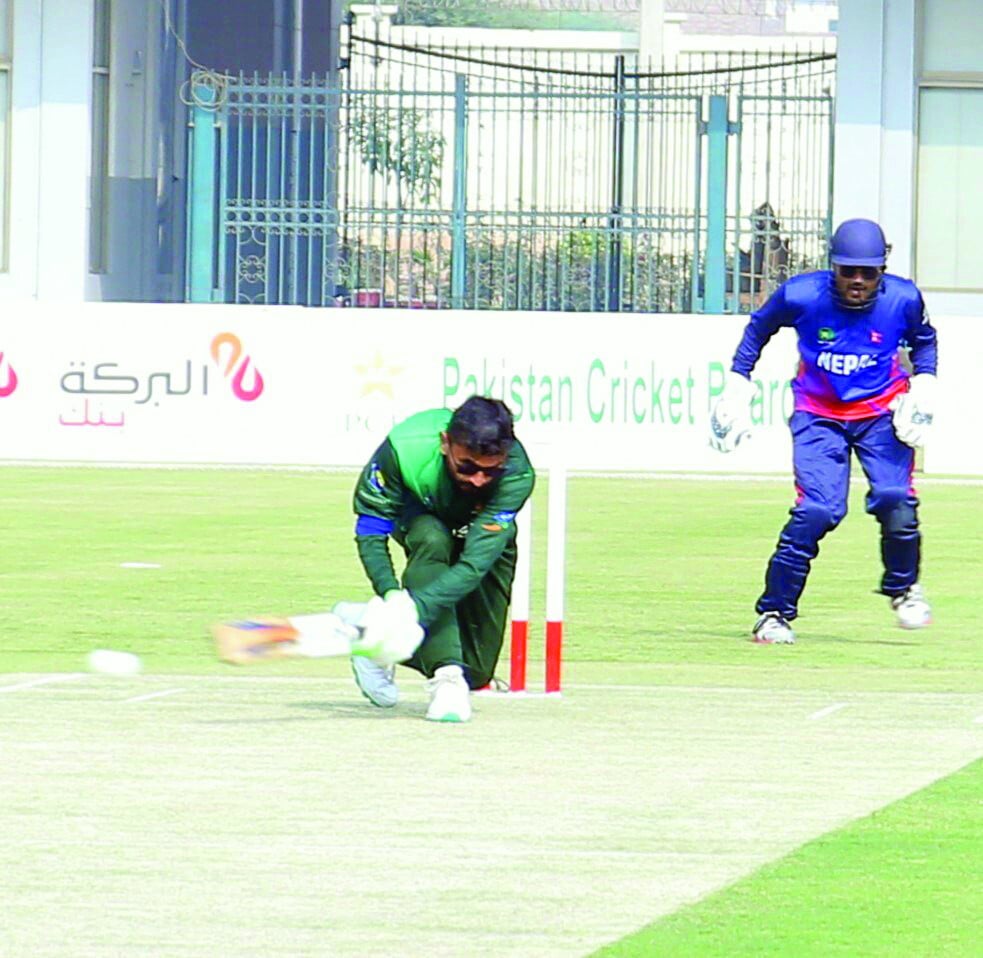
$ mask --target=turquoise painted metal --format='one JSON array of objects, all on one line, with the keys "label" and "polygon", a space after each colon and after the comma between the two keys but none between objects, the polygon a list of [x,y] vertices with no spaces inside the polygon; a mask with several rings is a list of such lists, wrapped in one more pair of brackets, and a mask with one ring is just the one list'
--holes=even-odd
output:
[{"label": "turquoise painted metal", "polygon": [[187,298],[190,302],[212,302],[216,281],[216,246],[218,238],[216,208],[217,199],[216,190],[217,167],[222,170],[216,150],[217,134],[216,90],[213,86],[202,84],[195,88],[191,119],[188,227]]},{"label": "turquoise painted metal", "polygon": [[451,304],[453,308],[464,308],[466,292],[467,244],[466,236],[467,184],[467,77],[459,73],[455,78],[454,119],[454,149],[452,218],[451,283]]},{"label": "turquoise painted metal", "polygon": [[393,51],[358,39],[339,87],[318,76],[240,76],[195,92],[190,118],[187,295],[193,301],[387,307],[658,312],[746,312],[756,307],[786,276],[824,264],[831,208],[834,59],[826,55],[772,61],[747,55],[693,55],[670,74],[648,69],[632,54],[586,54],[532,69],[516,69],[504,51]]},{"label": "turquoise painted metal", "polygon": [[720,95],[711,95],[709,99],[709,112],[706,130],[708,145],[708,193],[705,268],[705,293],[702,306],[704,312],[715,314],[724,313],[726,278],[726,232],[728,152],[728,97]]}]

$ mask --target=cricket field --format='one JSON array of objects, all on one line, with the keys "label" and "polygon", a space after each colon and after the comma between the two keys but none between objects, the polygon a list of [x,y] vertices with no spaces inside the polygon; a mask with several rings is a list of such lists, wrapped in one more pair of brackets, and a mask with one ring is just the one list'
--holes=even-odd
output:
[{"label": "cricket field", "polygon": [[[792,500],[789,480],[571,476],[569,487],[566,619],[562,696],[541,696],[545,523],[533,531],[533,611],[528,696],[476,695],[474,720],[463,726],[426,723],[423,678],[400,669],[401,704],[383,712],[361,698],[344,661],[271,662],[243,669],[216,660],[208,626],[230,616],[316,612],[339,600],[369,597],[353,544],[352,472],[0,466],[4,638],[0,646],[0,955],[4,958],[185,958],[659,956],[974,956],[983,934],[983,624],[983,482],[921,478],[924,584],[936,621],[925,631],[900,631],[878,587],[877,523],[863,512],[863,485],[854,486],[848,518],[824,542],[797,619],[797,645],[767,648],[747,641],[765,565]],[[116,677],[87,671],[87,656],[96,647],[137,653],[144,672]],[[546,477],[537,488],[537,516],[545,518]]]}]

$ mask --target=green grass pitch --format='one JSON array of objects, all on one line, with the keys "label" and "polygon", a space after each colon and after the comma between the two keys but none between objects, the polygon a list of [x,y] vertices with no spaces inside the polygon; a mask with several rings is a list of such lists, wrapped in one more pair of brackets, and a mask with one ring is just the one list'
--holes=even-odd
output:
[{"label": "green grass pitch", "polygon": [[[876,812],[815,836],[669,914],[652,909],[653,924],[601,947],[586,938],[557,953],[612,955],[978,955],[983,916],[979,882],[983,848],[983,632],[979,613],[983,575],[983,484],[926,482],[921,485],[924,552],[922,580],[936,616],[931,629],[911,634],[895,628],[885,597],[875,594],[879,576],[878,527],[863,510],[863,488],[855,486],[847,519],[824,542],[802,604],[795,648],[758,647],[747,641],[766,561],[790,506],[791,486],[783,482],[574,477],[570,478],[564,675],[575,710],[580,686],[598,702],[616,702],[618,688],[650,689],[668,702],[695,689],[759,694],[766,722],[768,696],[798,695],[815,704],[907,700],[959,702],[961,770]],[[33,677],[84,671],[87,652],[96,647],[135,651],[144,661],[146,680],[185,679],[203,689],[224,689],[244,675],[214,658],[207,626],[218,619],[247,614],[289,614],[322,610],[339,598],[359,599],[367,590],[352,543],[352,473],[74,468],[0,467],[0,509],[4,528],[0,581],[5,619],[0,655],[0,714],[15,719],[32,699],[13,687]],[[346,722],[399,721],[394,747],[433,732],[418,716],[381,717],[340,680],[328,696]],[[21,815],[64,816],[57,798],[22,782],[9,764],[0,782],[16,798],[0,819],[9,835]],[[285,662],[262,666],[263,680],[340,679],[336,663]],[[543,608],[546,478],[537,486],[533,607]],[[91,727],[96,740],[103,730],[97,714],[70,718],[83,703],[49,693],[66,730]],[[42,910],[46,899],[32,865],[0,855],[0,867],[24,870],[23,901]],[[470,954],[549,954],[549,949],[493,940]],[[195,955],[194,940],[169,950],[150,938],[124,953]],[[488,706],[465,731],[492,736],[501,712]],[[8,745],[24,742],[38,726],[7,722]],[[331,722],[316,701],[303,701],[307,714]],[[275,693],[260,705],[279,723]],[[85,854],[68,843],[61,867]],[[529,681],[541,681],[535,646]],[[619,736],[619,718],[612,712],[609,735]],[[848,740],[851,722],[837,725]]]}]

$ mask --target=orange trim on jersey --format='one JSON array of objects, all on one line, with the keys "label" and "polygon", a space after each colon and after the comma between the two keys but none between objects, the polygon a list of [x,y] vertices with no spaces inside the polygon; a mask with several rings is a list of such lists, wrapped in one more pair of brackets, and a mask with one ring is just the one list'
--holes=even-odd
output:
[{"label": "orange trim on jersey", "polygon": [[803,395],[797,392],[795,396],[795,410],[809,412],[813,414],[843,421],[851,421],[872,418],[889,412],[890,403],[899,395],[909,390],[909,379],[901,378],[893,383],[883,392],[873,397],[848,403],[832,402],[816,397]]}]

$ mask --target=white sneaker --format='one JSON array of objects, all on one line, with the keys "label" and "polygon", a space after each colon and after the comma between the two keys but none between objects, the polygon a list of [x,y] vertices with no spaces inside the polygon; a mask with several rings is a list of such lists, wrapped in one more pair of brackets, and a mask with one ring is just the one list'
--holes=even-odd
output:
[{"label": "white sneaker", "polygon": [[892,608],[896,614],[899,627],[906,629],[918,629],[931,624],[931,609],[924,596],[922,588],[918,583],[914,583],[903,594],[891,598],[890,602]]},{"label": "white sneaker", "polygon": [[395,666],[385,667],[364,656],[354,655],[350,660],[356,682],[363,695],[374,705],[383,708],[390,708],[396,705],[398,700],[398,689],[394,680]]},{"label": "white sneaker", "polygon": [[431,698],[425,719],[433,721],[462,723],[470,720],[472,713],[469,688],[461,667],[457,665],[447,665],[437,669],[432,678],[425,684]]},{"label": "white sneaker", "polygon": [[779,612],[770,611],[763,614],[754,625],[752,632],[752,641],[761,644],[795,644],[795,634],[789,623]]}]

